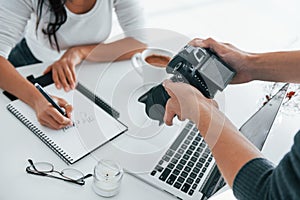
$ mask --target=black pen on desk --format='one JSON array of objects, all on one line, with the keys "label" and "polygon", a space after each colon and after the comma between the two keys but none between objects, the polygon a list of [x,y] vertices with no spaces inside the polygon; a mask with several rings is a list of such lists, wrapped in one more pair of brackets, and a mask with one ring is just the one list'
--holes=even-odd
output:
[{"label": "black pen on desk", "polygon": [[51,95],[48,95],[46,91],[37,83],[35,83],[35,86],[47,100],[50,104],[51,102],[51,105],[57,109],[60,113],[66,117],[67,117],[66,112],[53,100],[54,99],[49,96]]}]

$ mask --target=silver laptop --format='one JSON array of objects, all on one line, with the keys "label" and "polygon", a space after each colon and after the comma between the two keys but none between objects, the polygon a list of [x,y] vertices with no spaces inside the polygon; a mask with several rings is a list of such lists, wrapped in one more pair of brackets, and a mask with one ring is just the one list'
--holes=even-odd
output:
[{"label": "silver laptop", "polygon": [[[190,200],[195,199],[207,199],[222,187],[225,183],[217,167],[214,159],[207,145],[192,122],[188,122],[164,154],[157,157],[157,163],[146,163],[152,166],[152,171],[145,174],[132,174],[147,183],[174,196],[179,199],[186,199]],[[288,89],[288,84],[285,84],[269,101],[243,124],[240,130],[257,148],[261,150],[267,137]]]}]

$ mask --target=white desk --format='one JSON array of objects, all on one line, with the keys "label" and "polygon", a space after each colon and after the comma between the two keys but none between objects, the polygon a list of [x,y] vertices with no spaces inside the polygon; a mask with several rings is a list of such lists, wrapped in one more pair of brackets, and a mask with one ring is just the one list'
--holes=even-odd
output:
[{"label": "white desk", "polygon": [[[5,105],[10,101],[1,94],[0,102],[1,140],[0,148],[1,156],[1,176],[0,189],[1,187],[0,199],[6,200],[11,199],[52,199],[103,199],[94,193],[91,187],[92,179],[87,180],[87,183],[82,187],[57,180],[44,177],[34,176],[30,175],[25,172],[25,167],[28,166],[27,159],[31,158],[35,161],[48,161],[54,164],[55,168],[60,169],[68,167],[66,164],[11,114],[6,110]],[[259,89],[262,83],[256,82],[252,83],[236,86],[231,86],[226,89],[225,96],[226,100],[225,105],[225,111],[235,124],[240,125],[258,108],[257,103],[262,94]],[[276,163],[281,158],[284,153],[288,151],[294,135],[298,127],[296,121],[299,121],[300,115],[293,116],[281,115],[281,120],[276,122],[274,127],[264,149],[265,155]],[[99,78],[102,73],[106,73],[105,67],[108,64],[88,64],[88,63],[78,69],[79,82],[83,83],[102,97],[109,103],[113,103],[113,105],[118,111],[124,104],[120,101],[113,101],[111,93],[113,84],[109,85],[107,90],[100,90],[99,83],[105,82],[108,76],[103,77],[97,83],[94,78]],[[174,198],[165,193],[151,187],[131,176],[125,173],[120,194],[111,199],[172,199]],[[96,154],[92,154],[72,166],[79,169],[85,173],[91,172],[97,161],[98,157],[102,152],[109,151],[110,145],[107,145],[97,151]],[[131,70],[130,61],[124,61],[111,64],[108,69],[113,75],[108,77],[111,82],[118,79]],[[37,65],[20,69],[20,72],[25,76],[32,74],[36,75],[40,75],[45,66]],[[116,140],[123,141],[128,140],[128,136],[124,135]],[[286,145],[278,145],[279,141],[284,143]]]},{"label": "white desk", "polygon": [[[0,146],[1,158],[1,177],[3,180],[0,184],[0,199],[4,200],[13,199],[47,199],[51,200],[56,199],[103,199],[94,193],[91,187],[92,179],[88,179],[85,185],[81,187],[74,184],[70,184],[63,181],[52,180],[48,178],[29,175],[25,172],[25,168],[28,164],[27,159],[31,158],[35,161],[49,161],[59,170],[68,167],[65,163],[44,144],[11,114],[6,110],[5,105],[10,101],[1,94],[0,103],[1,137],[2,137]],[[130,199],[134,198],[141,199],[146,199],[161,198],[170,199],[170,196],[151,187],[145,187],[145,184],[137,180],[133,177],[129,175],[125,175],[122,184],[122,188],[120,194],[112,199]],[[71,166],[78,169],[85,173],[92,172],[97,161],[93,156],[89,156]],[[31,74],[40,75],[44,68],[40,66],[33,66],[28,68],[24,68],[20,70],[22,74],[26,76]],[[154,195],[150,195],[145,196],[146,193],[150,193]]]},{"label": "white desk", "polygon": [[[299,48],[299,37],[298,18],[292,14],[298,13],[297,6],[291,6],[291,2],[298,2],[294,0],[282,2],[263,1],[256,0],[245,2],[232,0],[228,1],[217,1],[211,4],[205,4],[186,9],[180,9],[177,13],[166,12],[162,15],[151,16],[150,27],[161,27],[187,34],[191,37],[208,37],[212,36],[233,43],[239,47],[249,51],[257,51]],[[10,101],[0,93],[0,132],[1,136],[0,145],[0,157],[1,161],[0,172],[1,179],[0,184],[0,200],[25,199],[43,199],[47,200],[60,199],[104,199],[93,192],[91,187],[92,179],[87,180],[86,184],[82,187],[61,181],[43,177],[29,175],[25,171],[25,167],[28,166],[27,159],[31,158],[35,161],[48,161],[54,164],[55,168],[59,170],[68,166],[11,114],[6,110],[5,105]],[[264,95],[259,91],[260,83],[255,82],[248,84],[227,87],[225,94],[225,112],[238,127],[258,108],[257,102]],[[300,119],[300,114],[292,116],[281,115],[274,125],[263,151],[268,158],[277,163],[290,148],[293,136],[299,127],[297,123]],[[111,199],[175,199],[167,194],[151,187],[129,175],[125,174],[120,194]],[[84,68],[78,70],[79,80],[108,102],[112,102],[118,110],[122,107],[122,103],[117,105],[118,101],[112,99],[111,91],[101,90],[97,83],[105,64],[90,64]],[[72,166],[86,173],[92,172],[97,160],[92,154]],[[118,81],[120,75],[128,73],[127,62],[118,62],[109,67],[113,73],[109,77],[110,81]],[[40,75],[44,67],[36,66],[20,69],[24,76],[31,74]],[[234,199],[230,191],[224,196],[217,197],[214,199]],[[184,42],[175,41],[174,51],[183,46]],[[188,22],[191,16],[195,20],[192,28]],[[108,149],[109,145],[97,151],[101,153]],[[108,78],[105,76],[103,81]],[[183,36],[181,41],[185,40]]]}]

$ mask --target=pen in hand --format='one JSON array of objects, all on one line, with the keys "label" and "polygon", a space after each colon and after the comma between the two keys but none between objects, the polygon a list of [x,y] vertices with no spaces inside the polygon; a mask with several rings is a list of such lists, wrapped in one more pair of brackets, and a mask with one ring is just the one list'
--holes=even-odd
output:
[{"label": "pen in hand", "polygon": [[51,102],[51,105],[59,111],[63,116],[67,117],[67,115],[65,111],[53,100],[54,99],[49,96],[51,95],[48,95],[46,91],[37,83],[35,83],[35,86],[47,100],[50,104]]}]

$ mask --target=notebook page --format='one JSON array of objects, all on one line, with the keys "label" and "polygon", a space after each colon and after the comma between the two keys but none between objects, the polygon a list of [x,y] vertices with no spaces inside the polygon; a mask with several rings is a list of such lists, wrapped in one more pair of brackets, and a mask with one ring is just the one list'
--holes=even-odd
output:
[{"label": "notebook page", "polygon": [[54,95],[66,99],[69,103],[73,105],[72,120],[74,122],[74,126],[69,127],[59,130],[53,130],[44,126],[40,125],[35,114],[34,110],[20,100],[9,103],[15,108],[26,118],[48,137],[51,145],[56,149],[60,149],[61,152],[65,152],[65,156],[70,158],[66,159],[74,162],[84,156],[91,151],[95,149],[121,133],[127,130],[127,127],[118,121],[76,90],[73,90],[67,93],[62,90],[57,90],[53,84],[44,88],[50,95]]}]

